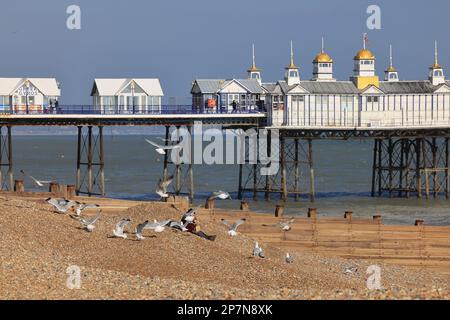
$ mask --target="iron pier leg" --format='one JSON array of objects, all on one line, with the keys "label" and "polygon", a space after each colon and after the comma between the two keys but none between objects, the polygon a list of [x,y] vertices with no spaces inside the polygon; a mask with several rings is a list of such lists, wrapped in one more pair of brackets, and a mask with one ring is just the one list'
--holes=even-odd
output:
[{"label": "iron pier leg", "polygon": [[299,193],[298,195],[299,187],[299,139],[297,138],[295,138],[294,143],[294,150],[295,153],[294,158],[295,156],[294,163],[294,179],[295,179],[294,184],[294,188],[295,196],[294,194],[295,201],[298,201]]},{"label": "iron pier leg", "polygon": [[238,199],[241,200],[243,199],[243,184],[242,186],[243,180],[243,164],[239,164],[239,180],[238,185],[239,183],[238,192]]},{"label": "iron pier leg", "polygon": [[404,185],[403,187],[404,172],[404,168],[405,146],[405,141],[402,139],[400,142],[400,159],[399,178],[399,189],[398,196],[401,197],[403,196],[403,191]]},{"label": "iron pier leg", "polygon": [[[168,177],[168,153],[166,152],[164,156],[164,163],[163,174],[163,178],[165,181]],[[165,145],[167,146],[169,145],[170,127],[171,126],[165,126]]]},{"label": "iron pier leg", "polygon": [[433,164],[433,197],[436,198],[437,196],[438,191],[437,172],[438,167],[437,162],[437,149],[438,149],[435,136],[432,139],[432,158]]},{"label": "iron pier leg", "polygon": [[82,140],[82,127],[80,126],[78,126],[78,134],[77,153],[77,163],[76,182],[76,194],[78,197],[80,192],[81,186],[81,154],[82,146],[81,148]]},{"label": "iron pier leg", "polygon": [[280,146],[281,172],[281,185],[282,193],[281,198],[283,201],[287,201],[288,195],[287,185],[286,164],[286,158],[285,141],[285,137],[280,137]]},{"label": "iron pier leg", "polygon": [[315,176],[314,171],[313,156],[312,139],[308,139],[308,155],[310,170],[310,201],[313,202],[315,201]]},{"label": "iron pier leg", "polygon": [[8,160],[9,164],[8,169],[8,174],[9,180],[10,190],[14,190],[13,171],[13,165],[12,138],[12,127],[10,126],[7,127],[8,133]]},{"label": "iron pier leg", "polygon": [[371,196],[374,197],[375,197],[376,180],[377,164],[377,155],[379,151],[378,148],[378,139],[375,139],[374,142],[373,157],[373,161],[372,180],[372,185]]},{"label": "iron pier leg", "polygon": [[379,148],[378,155],[378,196],[381,197],[382,195],[383,190],[382,185],[382,173],[383,175],[382,168],[383,147],[383,140],[379,139],[378,142],[378,150]]},{"label": "iron pier leg", "polygon": [[[271,179],[271,176],[267,174],[266,179],[265,196],[265,200],[268,201],[270,200]],[[271,155],[272,150],[271,145],[271,132],[268,132],[267,139],[267,154],[271,159],[272,153]],[[269,163],[268,166],[269,167],[273,164]]]},{"label": "iron pier leg", "polygon": [[99,147],[100,177],[100,192],[102,196],[106,196],[105,181],[105,174],[104,169],[105,165],[104,156],[104,145],[103,132],[103,128],[104,127],[100,126],[98,127],[99,133]]},{"label": "iron pier leg", "polygon": [[192,199],[193,201],[195,195],[194,188],[194,181],[193,162],[193,152],[192,147],[193,149],[192,142],[192,126],[189,126],[188,128],[189,132],[190,140],[191,138],[189,145],[189,159],[190,161],[188,170],[189,172],[189,196],[192,202]]},{"label": "iron pier leg", "polygon": [[422,187],[421,168],[421,153],[423,145],[422,146],[423,142],[422,139],[416,139],[416,184],[417,196],[419,199],[422,198]]},{"label": "iron pier leg", "polygon": [[[180,195],[181,189],[181,167],[179,159],[176,160],[178,160],[176,166],[176,178],[175,176],[176,182],[176,195]],[[177,143],[181,142],[180,141],[180,139],[179,132],[180,126],[178,126],[176,127],[177,133]]]},{"label": "iron pier leg", "polygon": [[87,184],[88,196],[90,197],[92,196],[93,188],[93,174],[92,169],[93,157],[92,146],[93,148],[92,139],[92,126],[88,126],[88,152],[87,156],[88,164],[88,186]]},{"label": "iron pier leg", "polygon": [[445,140],[445,183],[444,181],[445,189],[445,196],[447,200],[449,197],[450,182],[449,177],[449,138],[446,137]]},{"label": "iron pier leg", "polygon": [[389,172],[388,170],[389,176],[389,197],[392,198],[393,196],[393,154],[394,153],[393,146],[392,138],[389,138],[388,146],[389,160]]}]

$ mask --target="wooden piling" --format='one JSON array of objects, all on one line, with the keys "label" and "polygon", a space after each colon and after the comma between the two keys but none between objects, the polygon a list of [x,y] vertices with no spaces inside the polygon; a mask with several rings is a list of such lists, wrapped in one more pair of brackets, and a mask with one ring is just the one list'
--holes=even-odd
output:
[{"label": "wooden piling", "polygon": [[76,186],[74,185],[68,185],[67,188],[67,198],[69,199],[73,199],[76,195]]},{"label": "wooden piling", "polygon": [[59,192],[59,185],[60,184],[56,183],[53,182],[49,184],[49,192],[53,194],[58,194]]},{"label": "wooden piling", "polygon": [[308,211],[308,215],[307,213],[308,218],[311,218],[316,219],[317,217],[317,209],[315,208],[309,208]]},{"label": "wooden piling", "polygon": [[382,222],[382,216],[380,215],[374,215],[373,217],[373,221],[378,224],[381,224]]},{"label": "wooden piling", "polygon": [[215,208],[215,199],[213,198],[208,198],[206,201],[205,205],[205,209],[209,209],[211,210]]},{"label": "wooden piling", "polygon": [[421,220],[419,219],[415,221],[415,226],[423,226],[424,224],[424,220]]},{"label": "wooden piling", "polygon": [[352,220],[352,216],[353,212],[351,211],[346,211],[344,215],[344,217],[345,219],[350,221]]},{"label": "wooden piling", "polygon": [[249,211],[250,209],[249,203],[245,201],[242,201],[240,206],[240,210],[243,211]]},{"label": "wooden piling", "polygon": [[14,192],[20,193],[25,192],[24,183],[24,181],[22,180],[15,180],[14,185]]},{"label": "wooden piling", "polygon": [[284,213],[284,206],[282,205],[277,205],[275,209],[275,217],[283,217]]}]

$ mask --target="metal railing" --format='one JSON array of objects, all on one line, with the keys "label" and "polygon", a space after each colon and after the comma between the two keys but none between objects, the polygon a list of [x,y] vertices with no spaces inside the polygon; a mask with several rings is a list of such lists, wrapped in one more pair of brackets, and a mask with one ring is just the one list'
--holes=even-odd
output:
[{"label": "metal railing", "polygon": [[259,109],[256,107],[242,107],[234,109],[230,108],[211,108],[197,107],[190,105],[172,105],[150,106],[136,106],[132,107],[114,106],[72,105],[44,106],[18,106],[16,105],[9,109],[5,108],[0,113],[4,114],[17,115],[89,115],[155,115],[210,114],[250,114],[265,113],[265,110]]}]

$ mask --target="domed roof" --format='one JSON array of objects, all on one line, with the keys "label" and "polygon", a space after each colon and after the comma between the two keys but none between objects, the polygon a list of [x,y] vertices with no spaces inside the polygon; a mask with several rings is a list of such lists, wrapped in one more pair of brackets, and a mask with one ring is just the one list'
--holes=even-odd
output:
[{"label": "domed roof", "polygon": [[365,49],[361,49],[354,58],[354,60],[375,60],[375,57],[370,50]]},{"label": "domed roof", "polygon": [[333,61],[331,57],[327,54],[324,52],[320,52],[315,58],[313,62],[320,63],[332,63]]},{"label": "domed roof", "polygon": [[388,72],[397,72],[396,68],[392,66],[391,66],[385,71]]},{"label": "domed roof", "polygon": [[442,66],[437,62],[435,62],[431,67],[431,69],[442,69]]}]

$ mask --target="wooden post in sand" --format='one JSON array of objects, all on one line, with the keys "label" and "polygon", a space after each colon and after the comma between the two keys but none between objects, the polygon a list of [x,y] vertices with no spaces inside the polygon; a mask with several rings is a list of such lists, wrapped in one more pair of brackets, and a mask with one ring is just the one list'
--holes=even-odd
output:
[{"label": "wooden post in sand", "polygon": [[205,209],[208,209],[213,210],[215,207],[215,199],[213,198],[208,198],[206,201],[205,205]]},{"label": "wooden post in sand", "polygon": [[382,216],[380,215],[374,215],[373,217],[373,221],[378,224],[381,224],[382,220]]},{"label": "wooden post in sand", "polygon": [[49,192],[53,194],[55,194],[59,193],[59,184],[57,183],[53,183],[53,182],[49,184]]},{"label": "wooden post in sand", "polygon": [[416,220],[415,222],[415,226],[423,226],[424,224],[424,220]]},{"label": "wooden post in sand", "polygon": [[24,183],[24,181],[22,180],[15,180],[14,185],[14,192],[22,193],[25,192]]},{"label": "wooden post in sand", "polygon": [[242,201],[240,206],[240,210],[243,211],[249,211],[250,209],[249,203],[245,201]]},{"label": "wooden post in sand", "polygon": [[311,218],[316,219],[317,217],[317,209],[315,208],[309,208],[308,211],[308,215],[307,213],[308,218]]},{"label": "wooden post in sand", "polygon": [[76,186],[74,185],[68,185],[67,188],[67,198],[69,199],[73,199],[75,197],[76,193]]},{"label": "wooden post in sand", "polygon": [[275,217],[283,217],[284,213],[284,206],[282,205],[277,205],[275,209]]},{"label": "wooden post in sand", "polygon": [[346,211],[344,215],[344,219],[351,221],[352,220],[352,216],[353,212],[351,211]]}]

